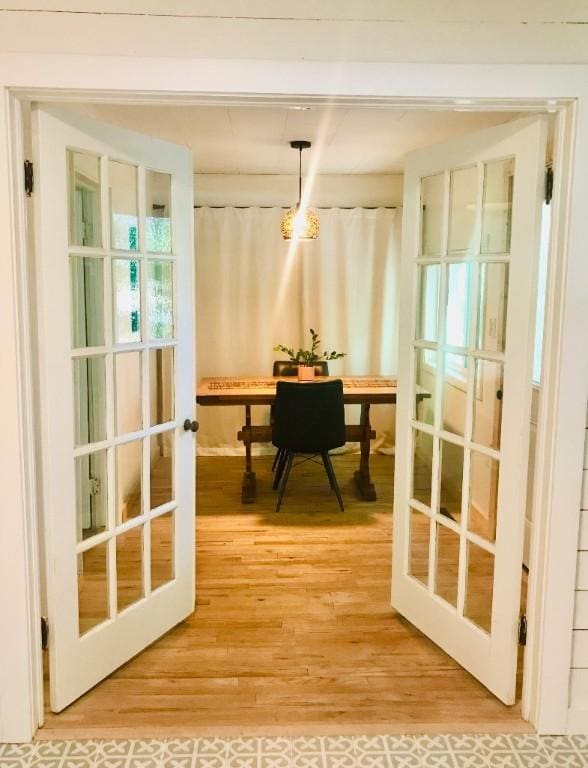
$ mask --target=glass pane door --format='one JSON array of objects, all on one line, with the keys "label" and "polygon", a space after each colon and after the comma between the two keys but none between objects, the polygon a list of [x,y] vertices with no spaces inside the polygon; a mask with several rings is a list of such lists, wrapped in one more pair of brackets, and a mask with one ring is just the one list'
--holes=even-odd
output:
[{"label": "glass pane door", "polygon": [[[73,454],[77,481],[76,512],[80,636],[149,597],[152,590],[151,549],[157,549],[159,526],[152,523],[161,515],[173,513],[177,505],[172,463],[178,434],[172,407],[163,408],[161,391],[174,392],[174,322],[175,302],[173,278],[176,255],[172,250],[171,205],[172,174],[157,173],[132,164],[68,148],[69,188],[75,201],[92,183],[97,203],[89,209],[99,213],[103,187],[109,208],[110,247],[102,246],[100,221],[91,225],[91,247],[100,252],[85,256],[85,236],[70,246],[72,348],[71,352],[77,446]],[[70,206],[69,232],[80,232],[78,205]],[[152,212],[157,211],[157,222],[166,222],[164,236],[155,239]],[[173,549],[169,549],[169,581],[174,577]],[[139,217],[140,198],[148,201],[151,208]],[[167,250],[153,261],[149,249]],[[153,425],[151,417],[153,410],[160,416]],[[159,180],[155,189],[151,179],[155,174]],[[167,583],[159,578],[157,588]]]},{"label": "glass pane door", "polygon": [[190,613],[194,605],[194,439],[180,427],[194,411],[192,252],[192,166],[190,153],[182,148],[51,109],[38,109],[35,114],[38,127],[40,266],[40,345],[44,352],[43,386],[45,498],[52,707],[56,712]]},{"label": "glass pane door", "polygon": [[[531,387],[533,280],[535,267],[541,172],[544,156],[544,129],[541,122],[528,121],[483,132],[477,136],[413,154],[406,169],[403,259],[406,284],[400,371],[396,460],[393,605],[506,701],[513,700],[518,603],[524,498],[520,493],[525,462]],[[489,664],[488,657],[502,643],[505,655]]]},{"label": "glass pane door", "polygon": [[[479,583],[492,583],[500,460],[501,409],[508,289],[514,157],[494,162],[476,164],[421,178],[421,247],[415,262],[420,282],[414,321],[413,357],[417,360],[415,401],[417,405],[413,427],[411,516],[418,522],[420,513],[428,518],[428,536],[422,535],[422,522],[412,526],[408,545],[412,558],[427,563],[427,589],[488,633],[492,611],[492,589],[479,589]],[[437,190],[437,201],[429,214],[430,190]],[[431,233],[436,229],[441,232],[433,248]]]}]

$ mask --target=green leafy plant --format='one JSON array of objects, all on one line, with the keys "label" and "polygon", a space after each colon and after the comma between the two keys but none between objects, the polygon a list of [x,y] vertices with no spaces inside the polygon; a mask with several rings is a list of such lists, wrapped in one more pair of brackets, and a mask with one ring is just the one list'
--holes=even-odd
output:
[{"label": "green leafy plant", "polygon": [[289,348],[280,344],[274,347],[274,351],[280,351],[287,355],[290,361],[303,365],[311,366],[321,361],[330,361],[344,357],[346,353],[342,353],[334,351],[329,352],[325,351],[321,354],[317,351],[320,344],[321,343],[317,332],[312,328],[310,329],[311,339],[311,345],[310,349],[305,349],[299,348],[295,353],[294,348]]}]

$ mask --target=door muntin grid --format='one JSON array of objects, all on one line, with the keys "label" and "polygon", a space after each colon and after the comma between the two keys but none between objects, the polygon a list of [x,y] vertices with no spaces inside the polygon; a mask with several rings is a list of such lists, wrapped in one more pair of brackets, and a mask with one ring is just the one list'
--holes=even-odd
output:
[{"label": "door muntin grid", "polygon": [[[173,175],[110,157],[71,148],[67,150],[69,178],[69,231],[71,351],[76,433],[72,446],[76,480],[76,515],[79,633],[83,638],[148,599],[154,588],[160,589],[175,580],[175,532],[178,484],[175,458],[179,431],[174,408],[177,379],[176,271],[172,221]],[[75,170],[81,167],[100,170],[94,182],[94,199],[84,200],[76,191],[78,181]],[[101,391],[88,396],[90,378],[102,380]],[[83,222],[80,202],[85,202],[84,215],[99,216],[99,221]],[[117,188],[113,191],[108,179],[113,173]],[[92,240],[86,246],[83,234],[90,231]],[[120,179],[131,180],[126,191]],[[119,333],[121,316],[125,317],[125,326]],[[117,298],[124,304],[117,314]],[[117,294],[122,280],[124,290]]]},{"label": "door muntin grid", "polygon": [[[419,251],[414,261],[415,309],[410,380],[415,402],[411,423],[413,439],[409,465],[410,479],[404,513],[410,517],[403,572],[455,614],[486,634],[491,630],[492,590],[486,589],[486,606],[475,601],[470,591],[493,577],[499,476],[506,321],[514,159],[506,158],[449,170],[421,178],[421,194]],[[432,209],[432,224],[427,220]],[[418,561],[416,572],[411,564]],[[423,532],[428,519],[428,532]]]}]

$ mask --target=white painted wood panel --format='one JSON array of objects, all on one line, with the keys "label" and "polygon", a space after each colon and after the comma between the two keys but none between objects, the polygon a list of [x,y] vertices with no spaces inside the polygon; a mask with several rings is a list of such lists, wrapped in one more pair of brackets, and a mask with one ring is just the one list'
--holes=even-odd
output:
[{"label": "white painted wood panel", "polygon": [[575,599],[574,629],[583,629],[588,630],[588,591],[577,591]]},{"label": "white painted wood panel", "polygon": [[588,630],[574,630],[572,640],[572,668],[576,669],[581,668],[588,668]]},{"label": "white painted wood panel", "polygon": [[580,518],[580,527],[578,545],[578,550],[582,551],[588,550],[588,510],[582,510]]},{"label": "white painted wood panel", "polygon": [[578,554],[577,568],[576,589],[579,590],[588,590],[588,551],[579,551]]},{"label": "white painted wood panel", "polygon": [[581,505],[581,510],[588,510],[588,469],[584,469],[583,472],[582,488]]},{"label": "white painted wood panel", "polygon": [[121,13],[117,0],[110,0],[110,9],[75,12],[61,3],[52,3],[54,12],[35,12],[36,5],[23,10],[23,2],[16,2],[18,8],[0,11],[0,50],[53,53],[65,52],[86,55],[129,55],[129,40],[133,40],[132,53],[136,56],[186,57],[312,61],[382,61],[445,62],[578,63],[587,61],[585,16],[577,23],[571,23],[569,17],[553,2],[547,18],[513,18],[512,11],[519,3],[498,2],[491,22],[485,14],[494,4],[460,3],[461,8],[483,7],[483,22],[466,12],[456,17],[453,4],[450,16],[446,4],[429,4],[440,9],[434,17],[418,3],[418,18],[397,18],[398,3],[390,4],[394,9],[393,19],[385,13],[374,18],[367,9],[372,3],[354,3],[352,14],[327,13],[316,2],[297,18],[291,16],[291,3],[281,14],[251,13],[238,19],[219,2],[211,14],[194,11],[194,6],[176,13],[161,13],[161,2],[157,13],[141,12],[133,2],[134,13]]},{"label": "white painted wood panel", "polygon": [[580,523],[578,541],[578,568],[577,572],[574,614],[574,628],[572,642],[572,667],[570,677],[569,704],[567,727],[568,733],[588,733],[588,727],[588,468],[588,429],[585,436]]},{"label": "white painted wood panel", "polygon": [[570,686],[570,705],[578,707],[584,706],[588,708],[588,669],[573,669],[571,673]]}]

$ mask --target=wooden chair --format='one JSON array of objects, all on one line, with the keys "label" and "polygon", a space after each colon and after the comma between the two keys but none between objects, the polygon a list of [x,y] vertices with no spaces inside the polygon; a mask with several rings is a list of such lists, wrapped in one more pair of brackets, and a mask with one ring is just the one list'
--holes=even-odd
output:
[{"label": "wooden chair", "polygon": [[295,456],[300,455],[310,458],[320,455],[332,489],[336,495],[341,511],[345,510],[328,450],[345,445],[345,418],[342,380],[337,379],[328,382],[304,383],[279,381],[277,385],[272,428],[272,443],[282,451],[276,473],[274,487],[279,487],[279,494],[276,508],[276,513],[280,508]]}]

